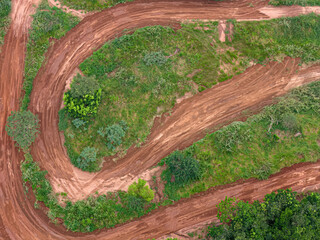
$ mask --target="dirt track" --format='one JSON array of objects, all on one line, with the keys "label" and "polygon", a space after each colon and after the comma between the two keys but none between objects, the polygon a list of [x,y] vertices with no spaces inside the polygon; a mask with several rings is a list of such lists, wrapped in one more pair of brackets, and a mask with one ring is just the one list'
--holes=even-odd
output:
[{"label": "dirt track", "polygon": [[[288,58],[282,63],[271,63],[264,67],[259,65],[252,67],[232,80],[219,85],[185,101],[176,106],[171,116],[161,120],[161,124],[156,124],[146,145],[138,149],[132,149],[125,158],[119,160],[118,165],[106,165],[99,174],[87,174],[73,168],[66,156],[58,129],[58,113],[66,80],[80,63],[92,53],[92,49],[100,47],[106,40],[114,38],[125,29],[157,24],[175,25],[177,20],[196,18],[207,19],[227,19],[231,18],[256,20],[270,18],[265,13],[270,11],[270,7],[264,7],[266,3],[260,1],[254,2],[254,7],[248,7],[249,2],[240,1],[226,2],[212,2],[208,4],[201,2],[193,3],[185,1],[170,2],[131,3],[98,13],[86,18],[75,28],[53,46],[47,54],[47,63],[41,70],[35,80],[30,109],[41,118],[41,133],[32,149],[32,154],[41,167],[48,170],[51,182],[56,190],[68,192],[68,196],[79,200],[99,188],[99,192],[121,187],[112,185],[118,176],[125,184],[127,174],[134,176],[144,171],[175,149],[184,147],[199,139],[205,134],[205,130],[239,117],[242,110],[259,108],[269,103],[274,96],[278,96],[299,85],[316,80],[320,75],[319,65],[303,69],[297,66],[298,60]],[[19,161],[21,157],[15,149],[13,144],[4,131],[4,122],[11,110],[17,110],[21,89],[27,26],[30,24],[31,1],[14,0],[13,21],[2,50],[0,64],[1,73],[0,98],[1,119],[0,186],[0,236],[6,239],[66,239],[78,235],[67,232],[48,223],[48,219],[39,211],[35,210],[23,193],[19,168]],[[297,190],[303,190],[306,186],[317,187],[320,164],[316,163],[298,170],[299,176],[294,175],[295,170],[262,182],[253,180],[221,191],[210,190],[202,196],[181,202],[172,207],[163,209],[138,221],[133,222],[112,230],[85,235],[82,239],[142,239],[146,237],[157,237],[214,217],[215,213],[214,205],[227,195],[236,193],[239,198],[252,199],[260,198],[267,192],[292,185]],[[277,9],[277,17],[287,14],[293,15],[306,12],[303,7]]]}]

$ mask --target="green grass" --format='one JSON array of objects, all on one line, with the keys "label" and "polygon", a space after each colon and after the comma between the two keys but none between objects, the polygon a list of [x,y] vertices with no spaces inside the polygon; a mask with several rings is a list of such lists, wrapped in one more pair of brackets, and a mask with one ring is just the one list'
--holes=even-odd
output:
[{"label": "green grass", "polygon": [[[144,215],[161,205],[169,205],[182,197],[188,197],[195,193],[203,191],[212,186],[223,185],[242,178],[246,179],[251,177],[264,178],[286,166],[299,162],[316,161],[320,156],[320,128],[319,124],[320,116],[320,82],[316,82],[294,90],[275,105],[266,108],[259,114],[252,117],[245,122],[241,124],[240,130],[234,131],[234,124],[227,126],[224,130],[216,132],[207,136],[182,152],[186,154],[190,154],[199,161],[204,172],[200,181],[177,186],[170,182],[165,185],[166,198],[159,202],[147,203],[132,202],[126,192],[107,193],[101,196],[95,195],[84,200],[71,203],[65,193],[54,193],[50,184],[46,177],[46,171],[41,171],[39,165],[32,160],[31,154],[25,154],[25,160],[21,166],[22,176],[24,184],[29,183],[35,193],[36,199],[35,207],[38,206],[38,201],[42,201],[49,208],[47,213],[50,219],[56,223],[61,219],[68,230],[86,232],[90,232],[96,229],[114,227],[114,226]],[[293,114],[299,119],[295,127],[282,121],[284,115],[289,113]],[[227,136],[233,136],[234,144],[226,144],[226,139],[222,138],[228,131],[232,132]],[[298,137],[294,136],[296,132],[292,129],[298,129],[303,134]],[[248,138],[244,139],[238,134],[250,134]],[[270,127],[271,116],[276,123]],[[280,137],[277,141],[272,140],[276,134]],[[272,138],[266,136],[269,128]],[[58,199],[65,204],[60,205]],[[290,126],[290,131],[285,129]],[[230,149],[225,146],[232,146]],[[162,164],[167,160],[163,159]]]},{"label": "green grass", "polygon": [[[268,21],[252,22],[235,22],[233,42],[220,43],[218,39],[217,22],[194,22],[183,25],[181,29],[175,31],[168,27],[157,26],[138,29],[131,35],[125,35],[107,43],[81,64],[80,68],[85,75],[97,77],[103,90],[102,99],[97,116],[93,119],[83,128],[77,129],[71,124],[71,119],[65,114],[59,114],[65,125],[66,146],[71,160],[76,159],[81,151],[87,146],[95,147],[98,151],[99,164],[103,157],[119,153],[123,155],[130,146],[134,145],[138,146],[145,141],[150,132],[155,116],[170,111],[176,102],[176,98],[182,96],[187,92],[194,94],[218,83],[226,80],[242,72],[249,66],[249,62],[265,63],[271,60],[281,60],[284,56],[301,57],[303,62],[313,62],[320,59],[320,17],[314,14],[291,18],[285,18]],[[109,126],[122,120],[126,121],[129,128],[121,146],[112,151],[107,149],[103,140],[97,133],[99,128]],[[193,77],[188,77],[188,75],[199,69]],[[162,55],[166,56],[168,60],[164,61]],[[156,61],[154,65],[149,65],[152,61]]]},{"label": "green grass", "polygon": [[271,5],[278,6],[285,5],[289,6],[293,5],[310,6],[319,6],[320,4],[320,0],[272,0],[268,3]]},{"label": "green grass", "polygon": [[[4,42],[4,37],[9,26],[10,22],[9,14],[11,10],[11,0],[1,0],[0,5],[0,47]],[[1,53],[1,48],[0,51]]]},{"label": "green grass", "polygon": [[32,90],[32,86],[33,80],[42,65],[45,61],[45,54],[49,47],[53,44],[54,40],[49,39],[59,39],[62,37],[72,28],[79,22],[78,18],[66,13],[59,9],[55,7],[51,8],[48,4],[47,0],[43,0],[33,17],[31,28],[29,32],[29,40],[27,44],[27,51],[26,53],[24,83],[23,88],[25,92],[24,98],[22,100],[22,104],[21,109],[26,110],[30,101],[30,95]]},{"label": "green grass", "polygon": [[[296,163],[305,162],[314,162],[320,159],[320,103],[320,81],[305,87],[297,89],[285,97],[278,104],[266,108],[259,114],[249,118],[246,122],[236,122],[212,134],[208,135],[203,139],[183,151],[184,154],[189,155],[198,160],[201,165],[204,172],[200,181],[186,184],[182,186],[169,181],[165,186],[165,192],[168,198],[175,200],[188,197],[195,193],[204,191],[209,188],[234,182],[240,179],[256,178],[265,179],[271,174],[278,172],[282,168],[290,166]],[[289,124],[287,118],[288,113],[297,120],[294,126]],[[162,173],[162,179],[171,179],[167,169]],[[302,136],[294,136],[299,132]],[[162,164],[166,162],[165,158],[162,162]],[[270,123],[273,118],[273,124]]]},{"label": "green grass", "polygon": [[73,9],[79,10],[92,11],[101,10],[103,9],[112,7],[120,3],[123,3],[132,1],[134,0],[60,0],[60,2],[64,5],[69,7]]}]

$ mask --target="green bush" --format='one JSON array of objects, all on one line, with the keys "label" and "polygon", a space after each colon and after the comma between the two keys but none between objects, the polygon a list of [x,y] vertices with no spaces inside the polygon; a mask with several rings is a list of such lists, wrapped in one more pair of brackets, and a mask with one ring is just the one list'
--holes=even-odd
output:
[{"label": "green bush", "polygon": [[[286,240],[297,239],[319,239],[320,223],[320,193],[312,193],[303,196],[301,201],[297,200],[297,193],[290,190],[278,190],[277,194],[275,192],[266,195],[263,202],[256,201],[251,204],[247,202],[239,201],[235,203],[228,198],[219,204],[220,222],[229,224],[224,224],[217,227],[213,226],[209,228],[208,239],[282,239]],[[225,220],[231,220],[231,222]]]},{"label": "green bush", "polygon": [[167,58],[164,56],[162,52],[153,52],[146,54],[143,59],[143,62],[148,66],[155,65],[160,66],[166,63],[167,62]]},{"label": "green bush", "polygon": [[79,118],[75,119],[72,121],[73,124],[77,129],[86,124],[87,122],[81,119],[77,119]]},{"label": "green bush", "polygon": [[154,197],[154,193],[146,183],[146,181],[142,179],[138,179],[138,182],[135,182],[129,186],[128,190],[128,194],[133,196],[142,198],[143,199],[148,202],[150,202]]},{"label": "green bush", "polygon": [[30,146],[35,140],[36,137],[39,132],[39,118],[29,111],[22,111],[20,112],[12,112],[10,116],[8,117],[7,121],[6,130],[9,136],[13,138],[13,139],[18,145],[22,150],[27,150]]},{"label": "green bush", "polygon": [[71,97],[74,98],[82,98],[86,96],[86,95],[90,95],[93,96],[100,88],[99,84],[95,77],[91,76],[90,77],[82,76],[79,74],[77,74],[74,78],[71,84],[70,93]]},{"label": "green bush", "polygon": [[[5,35],[10,22],[9,14],[11,10],[11,0],[1,0],[0,3],[0,46],[3,44],[4,38]],[[0,51],[1,53],[1,49]]]},{"label": "green bush", "polygon": [[318,0],[272,0],[268,3],[271,5],[278,6],[285,5],[289,6],[293,5],[310,6],[318,6],[320,5],[320,1]]},{"label": "green bush", "polygon": [[77,118],[83,119],[87,119],[96,115],[101,99],[101,95],[102,91],[101,89],[97,90],[94,95],[86,95],[82,97],[78,98],[74,98],[71,96],[71,92],[69,91],[64,94],[64,99],[63,97],[65,107],[72,117]]},{"label": "green bush", "polygon": [[128,128],[126,122],[124,121],[120,121],[119,124],[114,124],[105,128],[103,128],[103,127],[98,130],[98,134],[105,138],[106,144],[108,148],[108,149],[113,150],[120,145],[121,145],[123,137],[124,137]]},{"label": "green bush", "polygon": [[224,152],[228,152],[230,153],[236,150],[236,148],[238,145],[250,140],[252,136],[251,130],[248,127],[246,123],[240,122],[233,122],[233,123],[221,129],[214,134],[214,138],[218,151]]},{"label": "green bush", "polygon": [[285,130],[291,131],[291,132],[295,133],[302,130],[297,119],[295,115],[290,113],[288,114],[284,114],[284,116],[282,118],[281,124]]},{"label": "green bush", "polygon": [[88,147],[84,148],[80,155],[77,159],[75,163],[76,167],[77,167],[85,171],[96,171],[98,167],[97,164],[97,151],[95,148],[91,147]]},{"label": "green bush", "polygon": [[168,156],[165,162],[167,166],[166,170],[163,172],[162,176],[167,183],[170,184],[183,185],[192,181],[194,181],[200,179],[202,172],[200,165],[198,161],[188,154],[185,154],[179,151],[176,151],[169,156]]}]

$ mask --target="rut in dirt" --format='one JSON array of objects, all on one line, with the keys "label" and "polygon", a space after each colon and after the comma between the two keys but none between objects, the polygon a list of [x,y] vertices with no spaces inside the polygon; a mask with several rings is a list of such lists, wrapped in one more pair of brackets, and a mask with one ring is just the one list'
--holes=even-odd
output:
[{"label": "rut in dirt", "polygon": [[[283,94],[292,88],[316,80],[319,76],[319,65],[304,69],[297,66],[298,60],[288,58],[282,63],[270,63],[265,67],[258,65],[249,69],[243,74],[227,82],[183,102],[175,107],[174,116],[163,119],[163,125],[155,127],[149,138],[148,144],[139,150],[134,150],[117,164],[98,174],[87,174],[73,168],[66,155],[58,130],[58,114],[66,81],[79,64],[92,53],[92,49],[100,47],[104,42],[120,35],[125,28],[136,28],[158,24],[177,26],[177,21],[195,18],[203,19],[224,20],[229,18],[258,20],[287,15],[293,16],[306,11],[299,7],[276,9],[276,16],[270,16],[270,7],[266,7],[266,2],[254,1],[254,8],[248,7],[249,1],[238,1],[216,2],[200,1],[193,3],[189,1],[161,2],[148,1],[148,3],[134,2],[116,7],[88,17],[51,48],[46,56],[48,61],[40,71],[34,82],[34,88],[31,98],[31,110],[40,116],[42,133],[32,149],[34,159],[39,162],[41,167],[49,171],[50,181],[54,184],[63,183],[69,195],[75,198],[90,193],[90,187],[95,186],[100,187],[99,192],[103,191],[102,185],[106,184],[105,179],[115,177],[121,177],[129,172],[133,175],[143,171],[157,162],[164,155],[176,148],[187,146],[205,134],[201,131],[239,116],[238,107],[257,109],[270,102],[272,98]],[[224,196],[235,192],[235,188],[244,190],[237,193],[239,198],[260,198],[261,194],[254,189],[262,190],[263,194],[284,186],[279,182],[285,179],[302,191],[306,187],[318,187],[319,163],[307,166],[303,169],[294,169],[286,175],[274,177],[274,183],[253,181],[248,184],[239,184],[222,192],[211,190],[198,197],[182,201],[171,207],[161,209],[143,218],[115,229],[96,232],[91,234],[79,234],[68,232],[63,228],[49,223],[48,219],[41,211],[34,209],[33,204],[25,195],[21,182],[20,161],[23,157],[16,149],[4,130],[5,120],[12,110],[18,110],[24,69],[24,55],[27,38],[27,29],[30,24],[33,1],[13,0],[13,21],[2,49],[0,68],[1,72],[0,95],[1,122],[0,183],[0,236],[5,239],[135,239],[161,236],[198,222],[211,219],[216,215],[214,205]],[[131,168],[125,170],[133,161],[135,165],[135,171],[130,172]],[[144,156],[147,151],[156,157],[148,159]],[[292,174],[297,171],[306,172],[296,176]],[[202,100],[203,109],[196,104]],[[223,96],[225,102],[220,101]],[[220,110],[215,110],[218,105]]]}]

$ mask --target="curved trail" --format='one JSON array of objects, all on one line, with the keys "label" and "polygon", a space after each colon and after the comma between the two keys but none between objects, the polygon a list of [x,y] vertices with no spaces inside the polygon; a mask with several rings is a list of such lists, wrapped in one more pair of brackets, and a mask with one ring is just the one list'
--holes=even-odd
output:
[{"label": "curved trail", "polygon": [[[50,181],[54,184],[64,183],[70,197],[79,198],[76,192],[85,189],[84,195],[88,193],[88,187],[97,186],[102,189],[110,189],[104,179],[123,176],[129,172],[134,175],[148,168],[175,148],[187,146],[204,135],[203,130],[224,123],[229,119],[240,117],[241,109],[256,109],[268,103],[272,97],[283,94],[292,88],[319,78],[319,64],[302,70],[297,64],[298,60],[288,58],[282,63],[271,63],[264,67],[259,65],[252,67],[239,76],[180,103],[169,118],[165,118],[153,130],[146,145],[138,149],[134,149],[116,165],[105,165],[103,171],[97,174],[85,174],[73,168],[66,156],[58,131],[58,118],[57,113],[61,104],[62,94],[66,81],[76,67],[92,53],[92,49],[100,46],[106,41],[113,38],[125,28],[134,28],[157,24],[175,24],[177,20],[196,18],[207,19],[226,19],[231,18],[256,20],[270,18],[265,13],[269,7],[264,7],[265,2],[256,1],[254,8],[247,8],[250,2],[240,1],[206,4],[207,1],[195,3],[184,1],[169,2],[133,3],[124,5],[89,16],[50,49],[47,55],[47,62],[35,79],[30,108],[41,120],[41,134],[33,146],[32,154],[41,167],[49,171]],[[33,1],[13,0],[12,24],[5,40],[0,59],[1,80],[0,85],[0,121],[1,125],[0,180],[0,237],[4,239],[140,239],[151,237],[158,237],[180,229],[215,217],[215,205],[226,195],[234,194],[242,199],[261,199],[264,194],[280,188],[293,186],[294,190],[302,191],[306,188],[319,188],[319,173],[320,163],[311,164],[279,174],[265,181],[250,180],[240,184],[224,187],[220,190],[212,189],[195,198],[184,200],[173,206],[160,209],[143,218],[116,228],[88,234],[79,234],[67,232],[63,228],[49,223],[49,219],[33,207],[32,202],[27,200],[23,192],[19,163],[22,156],[17,151],[4,130],[5,121],[11,110],[17,110],[20,96],[24,66],[24,55],[27,37],[27,27],[30,25]],[[294,15],[306,12],[304,8],[293,7],[289,13]],[[285,10],[277,10],[278,17],[287,14]]]}]

